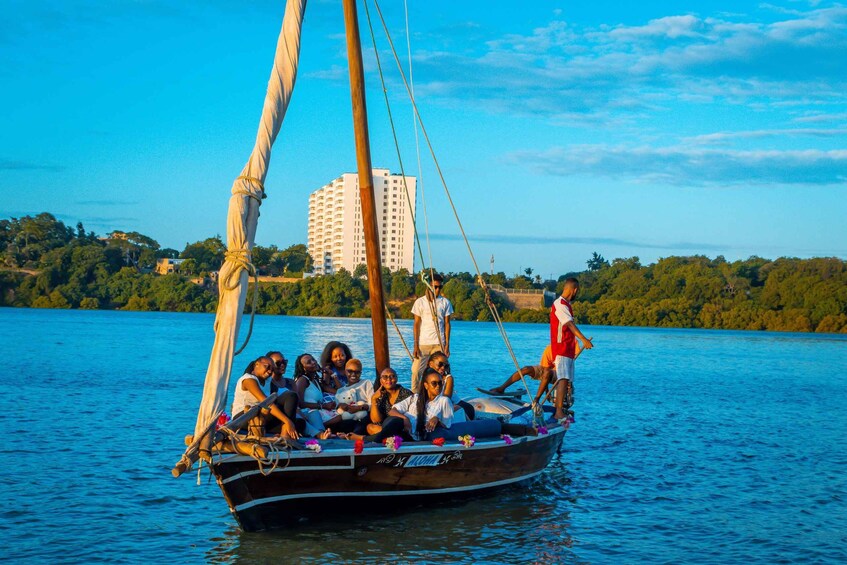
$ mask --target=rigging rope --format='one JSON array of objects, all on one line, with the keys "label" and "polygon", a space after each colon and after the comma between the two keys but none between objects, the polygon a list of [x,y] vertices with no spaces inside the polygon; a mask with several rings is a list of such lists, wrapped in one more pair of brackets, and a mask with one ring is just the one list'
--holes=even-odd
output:
[{"label": "rigging rope", "polygon": [[[269,476],[279,465],[281,452],[285,452],[287,456],[285,464],[282,468],[285,469],[290,465],[291,459],[291,448],[287,441],[280,436],[268,441],[264,444],[268,449],[268,456],[258,455],[262,452],[258,448],[262,446],[261,437],[255,436],[241,437],[236,432],[225,427],[221,427],[219,431],[223,432],[229,440],[234,453],[241,453],[236,445],[236,441],[243,443],[250,443],[252,447],[249,457],[253,458],[257,462],[259,472],[264,476]],[[267,465],[270,465],[270,469],[264,470]],[[279,446],[280,442],[284,445]]]},{"label": "rigging rope", "polygon": [[[417,122],[413,108],[412,115],[413,128],[415,139],[415,143],[418,173],[418,179],[421,190],[421,200],[424,218],[425,235],[427,246],[427,254],[429,258],[429,265],[432,266],[432,251],[429,237],[428,218],[422,167],[420,145]],[[413,104],[415,99],[414,91],[413,68],[412,62],[410,32],[407,0],[404,0],[404,10],[407,45],[407,52],[409,67],[410,89],[410,97]],[[422,269],[426,264],[422,264]]]},{"label": "rigging rope", "polygon": [[386,304],[385,309],[386,313],[394,328],[397,332],[399,338],[406,352],[410,359],[414,359],[413,353],[409,349],[404,339],[401,331],[397,325]]},{"label": "rigging rope", "polygon": [[[398,55],[380,7],[378,0],[373,0],[375,6],[397,67],[411,101],[412,107],[429,150],[446,195],[477,275],[477,279],[485,295],[486,302],[499,329],[510,356],[525,388],[528,395],[531,395],[527,382],[520,370],[520,366],[510,342],[496,307],[491,299],[489,291],[481,273],[460,219],[435,152],[416,103],[412,90],[404,72]],[[428,235],[428,224],[425,229]],[[370,16],[368,15],[369,24],[370,26]],[[366,9],[367,13],[367,2],[365,2]],[[382,73],[380,68],[380,77]]]},{"label": "rigging rope", "polygon": [[[403,189],[412,219],[412,227],[422,266],[421,279],[429,291],[434,294],[434,290],[424,276],[425,262],[419,235],[416,225],[415,209],[410,199],[404,166],[385,81],[367,1],[364,3],[367,20],[387,111],[387,115],[389,122],[403,182]],[[442,338],[437,316],[437,310],[434,301],[427,301],[429,305],[434,327],[438,328],[436,332],[441,350],[445,351],[445,345]],[[430,271],[430,280],[432,280],[433,272],[431,253],[428,237],[428,224],[426,218],[426,206],[422,188],[422,192],[422,202],[424,206],[425,232],[427,239],[427,247],[430,257],[429,267]],[[389,312],[389,317],[411,359],[414,359],[414,354],[410,352],[400,331]],[[418,162],[420,170],[420,158],[418,152]]]}]

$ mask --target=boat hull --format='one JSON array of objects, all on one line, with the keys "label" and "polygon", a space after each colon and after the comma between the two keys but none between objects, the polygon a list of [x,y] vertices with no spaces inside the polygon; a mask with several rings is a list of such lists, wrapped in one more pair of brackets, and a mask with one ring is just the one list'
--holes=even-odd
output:
[{"label": "boat hull", "polygon": [[285,527],[303,519],[326,515],[325,499],[332,498],[333,505],[344,500],[366,501],[367,510],[372,512],[476,494],[528,480],[540,474],[548,464],[561,444],[565,433],[565,428],[555,426],[545,435],[514,438],[510,445],[502,440],[480,441],[470,449],[452,443],[441,447],[424,443],[406,443],[396,452],[380,447],[368,448],[356,455],[346,442],[332,442],[320,453],[300,451],[282,455],[274,471],[261,473],[253,459],[236,455],[223,455],[216,458],[212,467],[218,483],[236,519],[245,531],[257,531]]}]

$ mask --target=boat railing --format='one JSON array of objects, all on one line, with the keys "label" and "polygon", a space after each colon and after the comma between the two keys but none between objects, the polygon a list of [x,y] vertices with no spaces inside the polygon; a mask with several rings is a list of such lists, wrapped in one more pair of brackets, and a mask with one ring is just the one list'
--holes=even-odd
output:
[{"label": "boat railing", "polygon": [[489,288],[497,292],[509,294],[535,294],[540,295],[550,291],[544,289],[524,289],[506,288],[501,285],[497,284],[488,284]]}]

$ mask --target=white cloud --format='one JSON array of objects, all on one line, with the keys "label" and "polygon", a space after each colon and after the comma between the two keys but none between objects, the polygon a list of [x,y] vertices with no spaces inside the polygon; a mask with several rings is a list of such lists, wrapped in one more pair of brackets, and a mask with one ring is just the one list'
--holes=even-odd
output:
[{"label": "white cloud", "polygon": [[684,141],[700,144],[719,142],[735,139],[748,139],[778,137],[782,138],[800,136],[825,137],[830,137],[847,136],[847,129],[824,129],[802,128],[796,128],[794,129],[752,130],[748,131],[720,132],[700,135],[684,139]]},{"label": "white cloud", "polygon": [[795,118],[793,121],[800,123],[813,123],[828,122],[832,123],[839,122],[843,123],[847,121],[847,112],[841,113],[832,113],[828,114],[822,113],[807,115]]},{"label": "white cloud", "polygon": [[634,147],[595,145],[583,145],[567,148],[555,148],[540,152],[521,151],[511,154],[509,158],[544,174],[559,176],[585,175],[673,185],[694,186],[761,185],[785,184],[792,185],[834,185],[847,183],[847,150],[785,150],[753,151],[706,149],[683,146],[667,147]]},{"label": "white cloud", "polygon": [[617,39],[628,39],[646,37],[660,37],[674,39],[682,37],[696,37],[701,35],[705,27],[703,21],[692,15],[685,15],[681,16],[670,16],[652,20],[645,26],[620,26],[612,30],[609,35]]},{"label": "white cloud", "polygon": [[[641,26],[608,26],[585,30],[558,20],[524,35],[513,34],[448,52],[416,54],[416,82],[421,89],[437,84],[437,95],[445,99],[473,99],[492,111],[551,116],[573,113],[597,113],[613,107],[619,112],[639,113],[650,106],[649,97],[661,93],[670,98],[686,97],[687,102],[710,101],[719,98],[730,104],[784,104],[798,99],[843,104],[847,101],[847,8],[837,7],[781,16],[779,21],[765,23],[682,15],[659,18]],[[614,107],[622,97],[631,101],[625,108]]]}]

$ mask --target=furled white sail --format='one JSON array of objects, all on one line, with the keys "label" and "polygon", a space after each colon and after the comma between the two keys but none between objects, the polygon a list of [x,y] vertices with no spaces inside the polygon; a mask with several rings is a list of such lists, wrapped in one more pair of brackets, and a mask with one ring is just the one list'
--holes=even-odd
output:
[{"label": "furled white sail", "polygon": [[225,261],[219,272],[219,301],[215,323],[215,338],[206,375],[202,401],[199,408],[195,432],[195,438],[206,430],[212,418],[225,407],[234,354],[247,293],[249,273],[252,269],[250,259],[255,237],[261,201],[264,197],[264,183],[268,169],[272,146],[281,126],[294,86],[299,60],[301,27],[307,0],[288,0],[286,7],[255,145],[247,163],[233,184],[229,204],[227,222],[227,251]]}]

